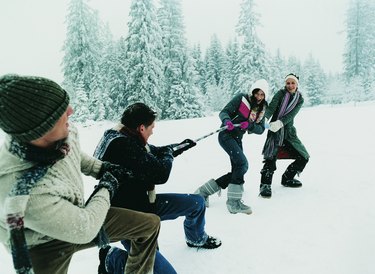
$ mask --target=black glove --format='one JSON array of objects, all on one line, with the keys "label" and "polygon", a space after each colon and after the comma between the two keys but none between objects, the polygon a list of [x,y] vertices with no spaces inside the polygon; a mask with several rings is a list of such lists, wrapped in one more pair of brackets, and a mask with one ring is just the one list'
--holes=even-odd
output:
[{"label": "black glove", "polygon": [[195,146],[196,144],[197,143],[190,139],[185,139],[184,141],[174,146],[174,147],[178,147],[178,146],[186,144],[186,146],[184,146],[178,149],[173,151],[172,155],[175,157],[179,155],[185,151]]},{"label": "black glove", "polygon": [[112,199],[118,189],[119,189],[120,185],[119,181],[109,172],[105,172],[101,179],[100,178],[99,184],[95,186],[95,188],[94,192],[96,192],[100,189],[102,188],[106,188],[109,191],[110,195],[110,199]]},{"label": "black glove", "polygon": [[96,179],[100,179],[99,184],[95,186],[95,188],[93,192],[90,196],[86,203],[86,206],[93,196],[102,188],[107,188],[110,194],[110,198],[112,199],[114,195],[120,186],[122,184],[129,179],[134,177],[133,173],[127,169],[116,164],[113,164],[103,160],[101,168],[97,175]]},{"label": "black glove", "polygon": [[85,204],[87,206],[91,200],[101,188],[105,188],[109,191],[110,197],[111,200],[120,186],[120,184],[116,178],[109,172],[105,172],[102,176],[98,184],[99,185],[96,185],[93,192],[88,199]]},{"label": "black glove", "polygon": [[169,145],[165,146],[159,147],[156,147],[154,151],[151,151],[151,153],[152,153],[158,157],[164,157],[168,155],[170,155],[171,158],[172,156],[173,150],[173,146]]},{"label": "black glove", "polygon": [[133,173],[129,170],[117,164],[113,164],[109,162],[103,160],[101,168],[98,174],[96,179],[101,179],[103,175],[107,172],[111,173],[120,183],[124,180],[126,180],[134,177]]}]

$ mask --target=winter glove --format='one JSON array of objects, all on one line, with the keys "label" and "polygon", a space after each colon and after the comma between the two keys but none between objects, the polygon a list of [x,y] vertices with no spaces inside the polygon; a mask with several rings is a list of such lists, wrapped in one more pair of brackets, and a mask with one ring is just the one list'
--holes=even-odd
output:
[{"label": "winter glove", "polygon": [[269,130],[273,132],[277,132],[279,130],[283,127],[283,123],[279,120],[276,120],[276,121],[269,123]]},{"label": "winter glove", "polygon": [[110,199],[112,199],[118,189],[120,185],[120,184],[118,181],[110,172],[106,171],[102,176],[98,184],[99,185],[96,185],[93,192],[88,199],[85,204],[87,206],[91,200],[101,188],[106,188],[108,191],[110,195]]},{"label": "winter glove", "polygon": [[112,199],[117,191],[119,189],[120,185],[119,181],[109,172],[105,172],[101,179],[100,178],[99,184],[95,186],[95,188],[94,192],[98,192],[97,191],[102,188],[106,188],[109,192],[111,200]]},{"label": "winter glove", "polygon": [[247,121],[242,122],[240,124],[240,128],[244,130],[246,130],[248,128],[249,124],[249,122]]},{"label": "winter glove", "polygon": [[156,150],[152,150],[151,153],[158,157],[164,158],[164,157],[169,155],[172,159],[173,148],[173,145],[166,145],[168,146],[157,147]]},{"label": "winter glove", "polygon": [[101,168],[96,178],[97,179],[101,179],[103,175],[107,172],[111,173],[117,180],[121,182],[122,181],[134,177],[133,173],[129,170],[117,164],[113,164],[109,162],[103,160]]},{"label": "winter glove", "polygon": [[232,122],[233,121],[228,120],[225,122],[225,126],[226,126],[228,131],[231,131],[235,128]]},{"label": "winter glove", "polygon": [[173,156],[176,157],[185,151],[195,146],[196,144],[197,143],[190,139],[185,139],[184,141],[176,145],[175,147],[181,147],[173,151]]}]

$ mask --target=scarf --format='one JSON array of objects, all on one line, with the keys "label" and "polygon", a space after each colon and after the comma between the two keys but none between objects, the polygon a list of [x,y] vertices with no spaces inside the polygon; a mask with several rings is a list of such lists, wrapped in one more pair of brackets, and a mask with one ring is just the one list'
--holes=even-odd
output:
[{"label": "scarf", "polygon": [[36,165],[25,171],[17,181],[5,200],[6,210],[6,222],[10,238],[10,244],[14,267],[17,273],[27,274],[34,273],[32,269],[31,260],[29,255],[24,232],[24,216],[27,203],[30,197],[29,195],[33,187],[43,178],[47,171],[53,164],[67,155],[69,151],[69,145],[63,140],[56,142],[56,146],[51,149],[44,149],[31,145],[31,144],[19,143],[16,140],[12,139],[10,145],[9,152],[17,156],[23,160],[36,163]]},{"label": "scarf", "polygon": [[[262,154],[263,154],[265,159],[270,159],[274,158],[277,154],[278,149],[283,143],[285,135],[285,130],[283,126],[280,130],[274,133],[270,133],[268,137],[264,146]],[[281,119],[283,117],[292,111],[296,106],[298,102],[300,97],[300,94],[297,90],[294,96],[290,101],[291,94],[287,91],[283,98],[280,107],[280,109],[277,116],[277,120]]]},{"label": "scarf", "polygon": [[[249,99],[247,96],[243,96],[240,104],[238,110],[241,114],[243,117],[247,118],[250,123],[254,122],[258,123],[263,119],[265,112],[266,106],[265,108],[264,101],[261,105],[257,103],[256,98],[252,95]],[[232,119],[233,121],[236,117]]]}]

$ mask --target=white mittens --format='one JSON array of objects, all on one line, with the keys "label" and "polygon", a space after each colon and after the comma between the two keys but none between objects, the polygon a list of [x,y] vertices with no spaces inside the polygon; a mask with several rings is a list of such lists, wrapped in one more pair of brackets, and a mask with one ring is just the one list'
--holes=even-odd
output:
[{"label": "white mittens", "polygon": [[279,120],[275,120],[277,121],[271,122],[269,124],[269,130],[273,132],[276,132],[283,127],[283,123]]}]

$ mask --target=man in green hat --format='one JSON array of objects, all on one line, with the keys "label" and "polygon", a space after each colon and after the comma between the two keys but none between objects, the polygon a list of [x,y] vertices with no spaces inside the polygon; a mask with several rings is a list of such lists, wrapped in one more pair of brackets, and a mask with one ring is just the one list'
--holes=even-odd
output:
[{"label": "man in green hat", "polygon": [[[100,161],[82,152],[79,145],[77,129],[68,120],[73,111],[69,104],[69,97],[66,91],[53,81],[40,77],[29,77],[14,75],[6,75],[0,78],[0,127],[7,135],[3,144],[0,148],[0,217],[0,240],[12,254],[14,266],[17,273],[35,273],[40,274],[67,273],[73,253],[96,245],[100,247],[106,246],[110,242],[131,239],[132,249],[128,255],[125,273],[152,273],[160,224],[159,216],[124,209],[110,207],[110,202],[120,185],[119,180],[132,177],[132,172],[106,162]],[[84,188],[81,173],[98,178],[99,182],[88,201],[84,202]]]}]

